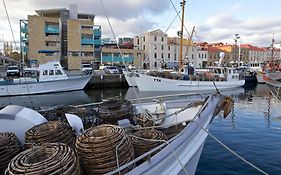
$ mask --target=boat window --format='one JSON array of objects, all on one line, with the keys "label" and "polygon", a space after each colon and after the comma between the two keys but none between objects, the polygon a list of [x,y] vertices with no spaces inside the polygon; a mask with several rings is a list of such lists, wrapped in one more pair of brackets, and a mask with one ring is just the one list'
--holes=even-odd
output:
[{"label": "boat window", "polygon": [[54,75],[54,70],[49,70],[49,75]]},{"label": "boat window", "polygon": [[48,75],[48,70],[44,70],[43,73],[43,75]]},{"label": "boat window", "polygon": [[59,64],[54,64],[54,66],[59,66]]},{"label": "boat window", "polygon": [[61,70],[56,70],[55,73],[57,75],[62,75],[63,73],[62,74]]}]

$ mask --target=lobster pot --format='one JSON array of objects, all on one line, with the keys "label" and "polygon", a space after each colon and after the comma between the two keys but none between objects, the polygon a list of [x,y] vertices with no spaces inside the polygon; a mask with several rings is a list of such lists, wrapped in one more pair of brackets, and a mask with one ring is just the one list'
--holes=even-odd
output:
[{"label": "lobster pot", "polygon": [[[114,170],[117,168],[118,163],[120,167],[125,164],[134,159],[134,152],[130,138],[126,134],[124,129],[118,126],[112,125],[101,125],[99,126],[90,128],[83,133],[78,136],[76,140],[75,148],[77,153],[80,158],[83,170],[87,174],[104,174]],[[128,172],[132,167],[132,166],[125,169],[121,172],[122,174]]]},{"label": "lobster pot", "polygon": [[99,116],[98,114],[99,124],[117,124],[118,120],[127,119],[129,119],[132,124],[134,123],[133,118],[134,114],[133,112],[133,108],[132,103],[126,100],[110,100],[106,102],[105,102],[100,105],[99,104],[98,110]]},{"label": "lobster pot", "polygon": [[[131,138],[134,149],[135,155],[136,157],[140,156],[154,148],[163,143],[163,140],[166,140],[166,137],[164,133],[158,130],[140,130],[136,132],[131,137]],[[152,155],[156,154],[156,152],[155,151]],[[147,159],[142,159],[145,160]],[[152,140],[149,140],[150,139]]]},{"label": "lobster pot", "polygon": [[5,133],[0,133],[0,174],[2,174],[7,167],[11,159],[20,152],[21,148],[19,142],[16,137],[14,133],[8,132],[3,132]]},{"label": "lobster pot", "polygon": [[35,145],[41,145],[45,143],[64,143],[71,147],[74,146],[75,136],[75,134],[71,127],[68,123],[60,121],[49,121],[49,122],[37,125],[28,130],[25,134],[25,148],[29,148]]},{"label": "lobster pot", "polygon": [[40,146],[35,146],[29,149],[22,152],[12,159],[8,166],[6,170],[5,175],[20,174],[26,174],[35,175],[39,174],[42,175],[59,174],[76,175],[80,175],[82,174],[80,166],[78,159],[75,154],[74,150],[65,144],[59,143],[48,143]]}]

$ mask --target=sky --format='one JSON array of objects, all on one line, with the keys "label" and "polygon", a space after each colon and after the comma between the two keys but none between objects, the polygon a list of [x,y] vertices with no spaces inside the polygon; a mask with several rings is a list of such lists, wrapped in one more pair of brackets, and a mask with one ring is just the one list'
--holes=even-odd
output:
[{"label": "sky", "polygon": [[[27,15],[33,15],[37,9],[60,8],[68,8],[68,4],[77,4],[79,13],[90,13],[96,15],[95,24],[102,26],[102,37],[108,37],[113,38],[106,16],[108,16],[114,33],[117,37],[133,37],[142,33],[157,29],[161,29],[164,33],[167,29],[168,36],[175,37],[180,29],[180,20],[177,16],[176,11],[180,11],[180,0],[5,0],[6,5],[16,40],[19,41],[19,19],[27,19]],[[191,34],[192,27],[195,26],[195,34],[192,39],[196,41],[217,42],[221,42],[230,44],[234,44],[235,33],[240,35],[240,44],[250,44],[258,46],[269,46],[274,35],[276,43],[280,43],[281,39],[281,22],[280,11],[281,1],[279,0],[191,0],[187,0],[185,8],[185,18],[184,22],[187,29]],[[2,0],[0,3],[0,43],[4,41],[13,41],[12,36]],[[104,7],[102,9],[101,1]],[[187,37],[186,31],[184,36]]]}]

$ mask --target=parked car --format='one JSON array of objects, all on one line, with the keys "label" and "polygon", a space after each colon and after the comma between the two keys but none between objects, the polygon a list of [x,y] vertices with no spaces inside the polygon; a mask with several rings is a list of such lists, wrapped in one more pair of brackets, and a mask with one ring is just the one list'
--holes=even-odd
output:
[{"label": "parked car", "polygon": [[6,71],[7,75],[7,77],[14,76],[15,76],[19,77],[20,75],[20,71],[18,66],[14,65],[15,66],[8,66]]},{"label": "parked car", "polygon": [[104,69],[105,73],[110,74],[119,74],[120,73],[117,68],[116,66],[106,66]]},{"label": "parked car", "polygon": [[81,64],[81,68],[80,69],[82,73],[88,75],[88,74],[92,74],[93,70],[93,68],[91,64]]},{"label": "parked car", "polygon": [[122,74],[123,70],[126,70],[126,66],[124,65],[118,65],[116,66],[120,74],[121,72]]}]

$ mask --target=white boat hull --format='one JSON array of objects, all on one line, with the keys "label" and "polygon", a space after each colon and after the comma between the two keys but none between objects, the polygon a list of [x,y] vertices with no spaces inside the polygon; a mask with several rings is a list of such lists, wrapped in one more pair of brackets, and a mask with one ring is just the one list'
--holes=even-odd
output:
[{"label": "white boat hull", "polygon": [[131,87],[137,87],[137,86],[134,76],[130,75],[133,73],[128,71],[123,71],[124,76],[130,88]]},{"label": "white boat hull", "polygon": [[171,174],[175,175],[180,174],[185,174],[194,175],[205,141],[208,135],[207,132],[202,129],[203,128],[207,130],[210,123],[212,119],[217,105],[220,101],[222,96],[216,95],[209,99],[199,112],[200,116],[194,118],[194,122],[190,122],[182,131],[177,137],[177,138],[149,160],[145,162],[128,173],[129,174],[139,175],[140,174],[156,174],[167,175]]},{"label": "white boat hull", "polygon": [[52,81],[34,82],[8,84],[6,86],[5,84],[0,86],[0,96],[10,96],[21,95],[38,94],[56,92],[79,90],[83,89],[91,78],[91,76],[78,76],[76,77],[69,77],[68,79],[56,80]]},{"label": "white boat hull", "polygon": [[[239,87],[243,86],[245,84],[245,80],[222,81],[210,81],[197,81],[177,80],[151,76],[142,74],[138,74],[138,77],[135,77],[135,80],[140,91],[194,91],[192,92],[199,91],[211,91],[216,90],[216,87],[219,89],[225,89]],[[215,88],[214,83],[216,86]]]}]

